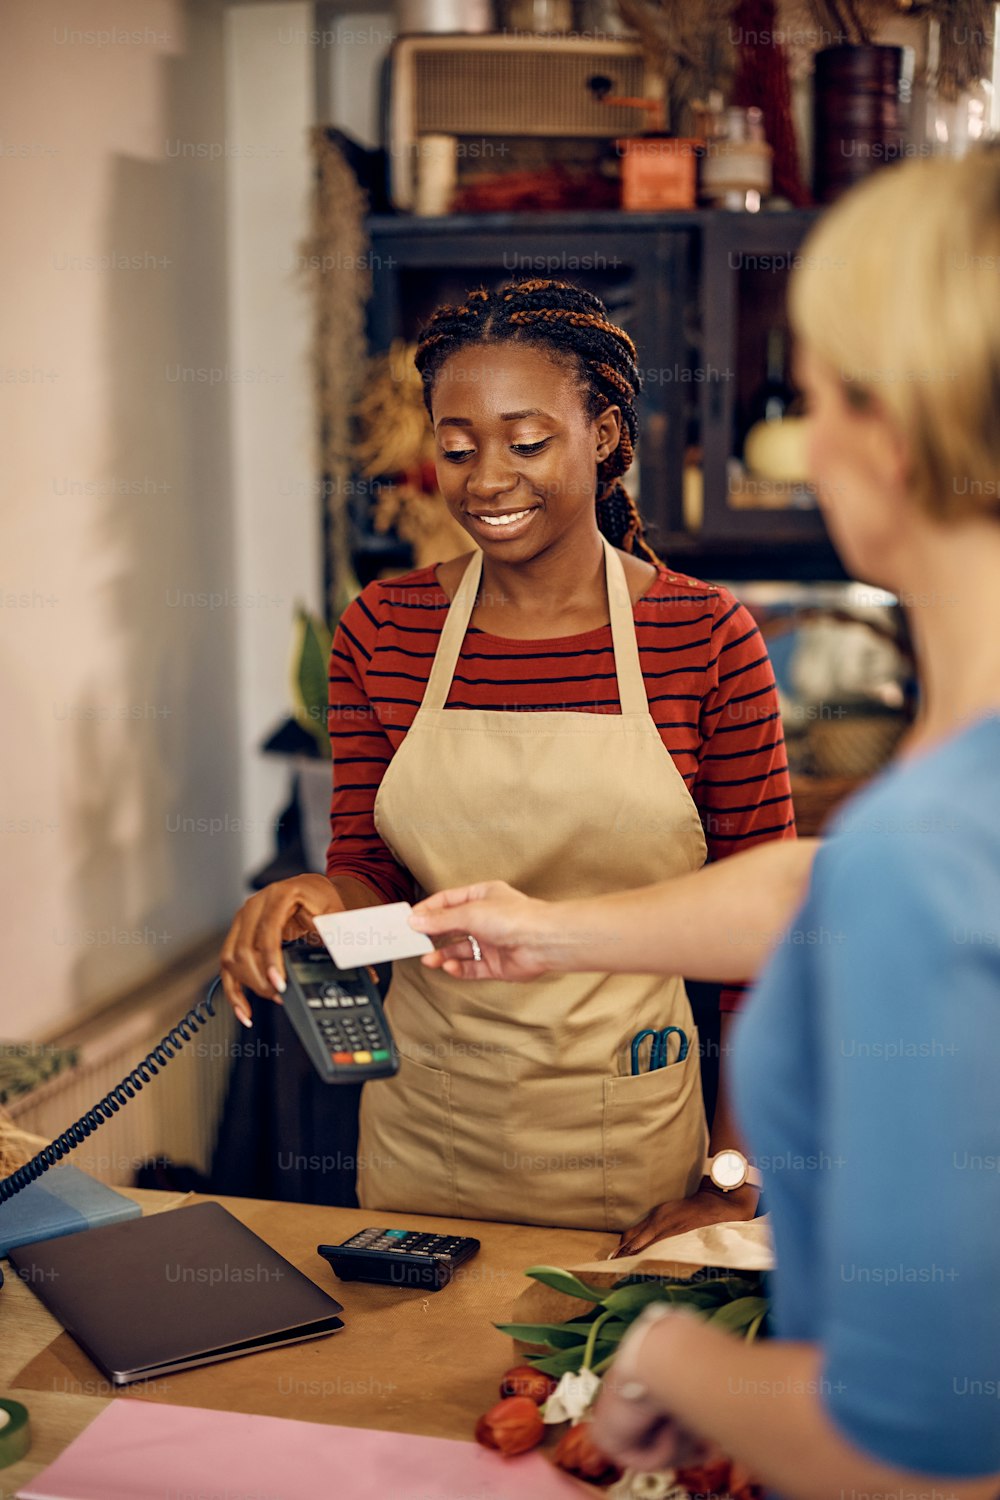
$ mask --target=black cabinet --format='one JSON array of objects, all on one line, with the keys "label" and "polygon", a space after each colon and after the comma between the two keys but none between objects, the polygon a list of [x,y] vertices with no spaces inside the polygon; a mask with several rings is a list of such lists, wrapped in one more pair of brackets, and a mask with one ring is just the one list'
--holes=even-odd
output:
[{"label": "black cabinet", "polygon": [[[763,504],[754,504],[752,486],[733,485],[734,457],[739,455],[738,421],[753,388],[765,375],[768,332],[783,321],[786,278],[816,212],[742,214],[708,211],[644,214],[607,212],[447,216],[439,219],[381,215],[368,218],[374,288],[367,317],[371,350],[384,350],[395,337],[414,338],[422,322],[440,302],[461,300],[470,288],[522,275],[549,275],[574,280],[600,295],[637,345],[644,383],[640,400],[641,432],[637,463],[628,481],[650,526],[656,547],[677,567],[709,577],[829,579],[844,577],[812,496],[803,485],[776,499],[772,485]],[[364,513],[354,515],[360,574],[369,577],[376,556],[389,561],[393,541],[374,535]]]},{"label": "black cabinet", "polygon": [[700,230],[701,250],[700,307],[702,361],[706,370],[723,376],[702,384],[700,422],[704,492],[703,538],[755,543],[773,548],[821,542],[827,534],[810,486],[741,479],[733,471],[744,424],[741,417],[766,374],[768,335],[777,330],[786,349],[791,349],[785,307],[788,278],[806,233],[816,216],[812,211],[770,215],[706,214]]}]

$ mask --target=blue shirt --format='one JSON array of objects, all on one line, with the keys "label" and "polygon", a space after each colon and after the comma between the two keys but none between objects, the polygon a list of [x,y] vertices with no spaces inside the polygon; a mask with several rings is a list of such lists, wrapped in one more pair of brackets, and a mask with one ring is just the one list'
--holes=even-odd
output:
[{"label": "blue shirt", "polygon": [[732,1093],[752,1159],[760,1168],[774,1235],[773,1318],[779,1338],[817,1343],[823,1351],[821,1399],[833,1423],[859,1448],[898,1468],[960,1477],[993,1473],[1000,1466],[1000,718],[991,715],[924,755],[884,774],[843,808],[816,859],[808,897],[777,947],[735,1026]]}]

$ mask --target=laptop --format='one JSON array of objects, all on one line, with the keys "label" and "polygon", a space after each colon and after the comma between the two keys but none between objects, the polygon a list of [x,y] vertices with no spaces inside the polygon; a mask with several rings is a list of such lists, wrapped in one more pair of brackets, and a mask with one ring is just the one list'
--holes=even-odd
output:
[{"label": "laptop", "polygon": [[220,1205],[206,1201],[10,1250],[10,1264],[113,1384],[119,1386],[255,1352],[329,1335],[342,1327],[341,1305]]}]

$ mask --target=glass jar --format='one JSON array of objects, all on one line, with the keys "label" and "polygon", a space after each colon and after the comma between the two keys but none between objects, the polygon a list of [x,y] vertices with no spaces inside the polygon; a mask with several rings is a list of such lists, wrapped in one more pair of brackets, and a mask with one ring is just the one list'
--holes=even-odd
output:
[{"label": "glass jar", "polygon": [[506,30],[517,33],[554,34],[569,32],[572,28],[572,0],[506,0]]}]

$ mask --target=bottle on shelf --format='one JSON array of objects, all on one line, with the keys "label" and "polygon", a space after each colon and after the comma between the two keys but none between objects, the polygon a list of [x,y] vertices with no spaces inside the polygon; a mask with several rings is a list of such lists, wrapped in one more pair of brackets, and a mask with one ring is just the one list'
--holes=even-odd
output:
[{"label": "bottle on shelf", "polygon": [[798,397],[787,376],[787,332],[782,326],[775,326],[768,329],[766,378],[747,403],[744,416],[742,450],[743,468],[750,481],[772,487],[757,496],[757,502],[781,505],[809,503],[805,496],[793,494],[786,487],[804,486],[808,479],[804,419],[795,413]]},{"label": "bottle on shelf", "polygon": [[785,329],[779,325],[768,329],[766,378],[748,401],[744,430],[745,434],[759,421],[782,421],[795,398],[795,393],[788,380],[786,372],[787,348],[787,338]]}]

